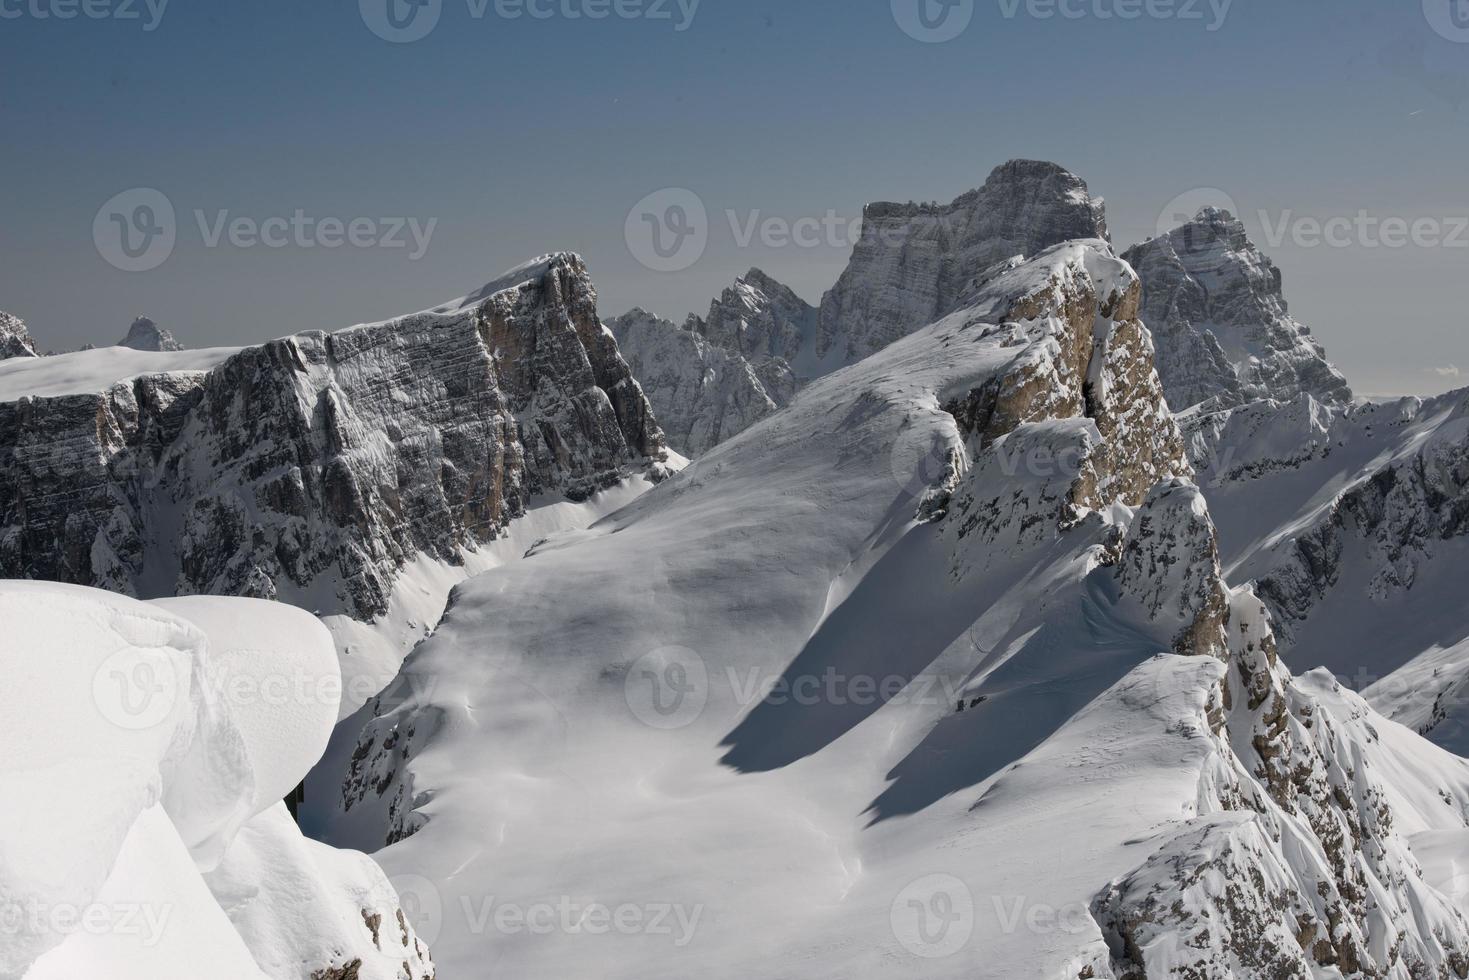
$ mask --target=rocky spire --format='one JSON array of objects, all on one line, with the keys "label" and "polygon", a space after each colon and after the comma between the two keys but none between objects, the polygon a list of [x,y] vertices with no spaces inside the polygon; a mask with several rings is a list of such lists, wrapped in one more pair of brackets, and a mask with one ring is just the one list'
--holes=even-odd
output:
[{"label": "rocky spire", "polygon": [[1135,267],[1144,283],[1143,319],[1153,331],[1158,351],[1158,369],[1171,405],[1177,412],[1213,398],[1221,408],[1265,398],[1285,402],[1307,393],[1327,404],[1349,404],[1353,395],[1344,377],[1326,360],[1324,349],[1310,337],[1310,330],[1291,317],[1283,295],[1281,271],[1248,239],[1243,224],[1226,210],[1206,207],[1191,222],[1127,251],[1123,257]]},{"label": "rocky spire", "polygon": [[0,360],[16,357],[34,357],[38,355],[24,323],[21,319],[11,314],[0,311]]},{"label": "rocky spire", "polygon": [[1092,198],[1084,180],[1053,163],[1014,159],[994,170],[982,188],[966,193],[949,205],[876,203],[865,208],[861,236],[846,272],[823,300],[820,312],[820,356],[836,350],[848,364],[954,311],[982,273],[996,263],[1020,254],[1031,258],[1051,246],[1070,240],[1108,238],[1102,200]]},{"label": "rocky spire", "polygon": [[157,326],[155,322],[146,316],[139,316],[132,322],[128,334],[116,345],[144,351],[167,352],[183,350],[183,345],[177,342],[170,332]]}]

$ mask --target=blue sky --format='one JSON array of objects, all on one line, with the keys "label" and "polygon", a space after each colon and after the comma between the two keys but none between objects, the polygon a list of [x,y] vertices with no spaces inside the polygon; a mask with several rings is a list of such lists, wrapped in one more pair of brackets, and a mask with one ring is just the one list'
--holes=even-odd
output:
[{"label": "blue sky", "polygon": [[[645,16],[586,18],[599,0],[530,0],[551,17],[500,17],[494,0],[476,17],[470,0],[442,0],[434,30],[414,43],[389,43],[372,32],[357,0],[169,0],[157,22],[143,0],[88,0],[97,14],[127,2],[138,17],[54,17],[82,0],[0,0],[5,233],[0,238],[0,306],[25,318],[41,346],[61,349],[119,339],[132,316],[146,312],[192,346],[253,342],[306,329],[329,329],[423,308],[462,293],[531,255],[561,248],[585,254],[609,316],[637,304],[678,319],[757,264],[813,301],[837,278],[851,243],[826,235],[813,247],[738,239],[729,221],[856,218],[867,200],[951,200],[1011,156],[1050,158],[1081,174],[1106,201],[1118,246],[1149,236],[1172,199],[1197,187],[1222,189],[1284,271],[1292,305],[1361,392],[1425,392],[1469,385],[1469,239],[1465,168],[1469,147],[1469,46],[1452,25],[1469,22],[1469,0],[1232,0],[1214,0],[1151,0],[1156,16],[1105,18],[1130,0],[1070,0],[1072,16],[1046,16],[1045,0],[974,0],[968,28],[947,43],[922,43],[901,31],[890,0],[701,0],[688,23],[674,0],[667,19],[646,16],[649,0],[619,0]],[[624,240],[627,214],[643,196],[668,187],[691,189],[710,214],[708,248],[696,263],[675,273],[645,269]],[[157,188],[175,209],[176,241],[165,262],[141,273],[116,269],[94,242],[94,220],[106,201],[133,188]],[[295,216],[363,222],[359,245],[267,248],[247,235],[210,244],[210,228],[244,218],[246,229]],[[1421,223],[1419,243],[1385,248],[1355,218]],[[432,229],[425,249],[374,246],[405,218]],[[1337,245],[1314,244],[1302,219],[1353,221]],[[1284,223],[1291,233],[1268,244],[1262,226]]]}]

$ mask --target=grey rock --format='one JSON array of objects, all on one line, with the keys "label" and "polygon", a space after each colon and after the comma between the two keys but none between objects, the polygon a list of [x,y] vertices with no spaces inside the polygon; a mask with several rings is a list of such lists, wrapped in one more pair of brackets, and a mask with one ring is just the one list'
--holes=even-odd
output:
[{"label": "grey rock", "polygon": [[139,316],[133,321],[127,334],[116,346],[126,347],[141,351],[162,352],[180,351],[184,349],[183,345],[177,342],[170,332],[157,326],[154,321],[145,316]]},{"label": "grey rock", "polygon": [[1308,336],[1310,331],[1289,315],[1280,270],[1248,239],[1242,223],[1227,211],[1207,207],[1190,223],[1126,251],[1123,257],[1136,268],[1144,283],[1142,316],[1154,333],[1159,353],[1158,366],[1171,406],[1178,412],[1214,398],[1219,407],[1237,406],[1260,398],[1288,402],[1306,392],[1327,405],[1348,405],[1353,395],[1344,377],[1326,359],[1324,349]]},{"label": "grey rock", "polygon": [[948,205],[877,203],[864,209],[862,234],[845,273],[821,301],[817,357],[832,367],[852,363],[959,308],[983,271],[1014,256],[1033,257],[1051,246],[1073,239],[1108,239],[1103,202],[1090,196],[1085,181],[1052,163],[1015,159],[997,168],[979,190],[970,191]]},{"label": "grey rock", "polygon": [[543,259],[457,305],[334,333],[311,332],[242,350],[212,371],[145,376],[90,395],[24,398],[0,405],[0,576],[46,579],[104,587],[128,594],[223,594],[275,598],[368,620],[384,612],[398,570],[417,554],[457,563],[476,544],[496,538],[539,494],[582,500],[640,470],[663,476],[666,445],[646,399],[597,315],[595,291],[579,256],[561,253]]},{"label": "grey rock", "polygon": [[0,360],[16,357],[34,357],[38,355],[24,322],[14,315],[0,311]]},{"label": "grey rock", "polygon": [[731,438],[789,402],[797,391],[797,379],[782,358],[763,356],[748,359],[736,351],[713,343],[704,333],[635,309],[608,324],[635,377],[639,379],[658,419],[662,421],[670,447],[692,458]]}]

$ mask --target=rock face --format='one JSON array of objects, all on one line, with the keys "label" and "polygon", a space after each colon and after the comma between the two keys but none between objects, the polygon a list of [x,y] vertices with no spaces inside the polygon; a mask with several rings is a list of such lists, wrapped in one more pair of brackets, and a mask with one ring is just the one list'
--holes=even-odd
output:
[{"label": "rock face", "polygon": [[608,323],[631,370],[644,389],[658,419],[662,422],[670,447],[687,456],[697,456],[737,434],[789,402],[795,395],[798,381],[782,358],[756,355],[752,360],[730,348],[715,344],[699,329],[682,328],[638,308]]},{"label": "rock face", "polygon": [[37,357],[37,353],[23,321],[11,314],[0,311],[0,360],[16,357]]},{"label": "rock face", "polygon": [[384,611],[398,570],[418,554],[454,563],[477,543],[493,539],[539,494],[581,500],[643,468],[661,478],[666,454],[663,436],[636,381],[597,316],[595,291],[578,256],[558,253],[517,270],[462,301],[428,312],[334,333],[308,333],[243,350],[211,371],[139,377],[91,395],[23,398],[0,406],[0,575],[95,585],[128,594],[221,594],[276,598],[369,621]]},{"label": "rock face", "polygon": [[[685,873],[739,925],[683,952],[676,971],[774,975],[768,964],[819,956],[830,975],[881,976],[895,949],[865,932],[890,935],[895,895],[939,866],[976,895],[1001,895],[1018,880],[1086,913],[1063,937],[975,921],[973,943],[994,975],[1112,978],[1451,977],[1469,969],[1469,926],[1449,896],[1427,881],[1407,836],[1426,830],[1462,835],[1469,811],[1469,767],[1378,718],[1366,704],[1319,674],[1295,680],[1280,659],[1264,602],[1225,583],[1215,529],[1152,364],[1151,338],[1137,318],[1138,278],[1101,240],[1060,245],[996,276],[961,310],[839,374],[814,381],[793,404],[597,528],[462,586],[440,630],[412,654],[397,682],[375,702],[345,774],[342,808],[389,842],[415,836],[412,852],[462,854],[490,813],[522,834],[550,827],[548,854],[595,846],[597,876],[618,865],[676,895]],[[840,913],[810,915],[808,897],[741,891],[739,877],[660,858],[708,835],[712,811],[738,813],[741,833],[760,838],[771,784],[799,800],[815,785],[873,785],[852,795],[864,826],[814,824],[821,839],[863,840],[894,791],[910,794],[904,830],[886,830],[884,859],[831,891]],[[838,699],[744,701],[719,680],[753,670],[887,669],[895,635],[921,648],[922,680],[957,679],[965,700],[932,706],[915,697],[856,707]],[[619,815],[616,789],[649,773],[699,772],[714,738],[731,748],[725,767],[663,794],[661,854],[627,853],[649,834],[644,802]],[[630,693],[666,664],[698,705],[676,728],[654,707],[628,712]],[[661,561],[669,540],[681,544],[676,565],[658,568],[655,600],[619,586],[606,570]],[[743,930],[775,903],[773,958],[744,961]],[[522,973],[568,974],[574,951],[540,948],[516,964]],[[494,849],[493,875],[529,861],[519,841]],[[437,883],[449,894],[468,889],[454,857]],[[579,850],[558,868],[558,882],[582,874]],[[677,636],[699,637],[698,652],[666,646]],[[1019,735],[1052,711],[1070,718]],[[721,779],[714,804],[696,784]],[[1080,832],[1085,848],[1055,857]],[[900,615],[898,633],[869,637]],[[1094,676],[1110,655],[1117,673]]]},{"label": "rock face", "polygon": [[1017,255],[1031,257],[1054,245],[1070,240],[1107,238],[1103,204],[1089,195],[1085,181],[1054,164],[1016,159],[997,168],[979,190],[968,192],[949,205],[876,203],[865,208],[862,233],[846,271],[821,302],[816,356],[824,362],[852,363],[959,308],[977,276],[995,264]]},{"label": "rock face", "polygon": [[183,345],[177,342],[170,332],[157,326],[154,321],[143,315],[133,321],[127,335],[116,345],[144,351],[167,352],[183,350]]},{"label": "rock face", "polygon": [[1310,338],[1308,330],[1290,316],[1283,296],[1281,271],[1248,240],[1242,223],[1226,211],[1207,207],[1193,221],[1125,252],[1123,257],[1136,268],[1144,283],[1142,317],[1154,332],[1159,353],[1158,369],[1173,409],[1180,411],[1214,398],[1222,408],[1261,399],[1289,402],[1306,392],[1326,404],[1349,405],[1353,396],[1345,379],[1326,361],[1324,350]]},{"label": "rock face", "polygon": [[[951,531],[960,541],[972,535],[987,548],[1002,540],[1014,546],[1031,537],[1074,522],[1084,511],[1100,511],[1116,503],[1139,505],[1158,480],[1191,475],[1180,433],[1168,409],[1152,365],[1152,341],[1136,316],[1140,287],[1136,276],[1101,240],[1056,246],[987,286],[973,314],[988,323],[981,338],[1018,351],[1011,366],[944,407],[957,421],[975,468],[961,479],[957,473],[939,481],[924,498],[923,508],[932,516],[952,510]],[[949,502],[950,484],[960,487]]]},{"label": "rock face", "polygon": [[1022,257],[1032,257],[1050,247],[1072,239],[1106,239],[1103,203],[1090,197],[1084,181],[1054,164],[1017,160],[996,168],[982,188],[965,194],[948,206],[874,203],[865,209],[862,234],[845,273],[816,309],[759,269],[752,269],[712,303],[707,318],[691,317],[681,330],[698,334],[724,355],[715,355],[679,336],[667,320],[652,328],[645,313],[637,312],[613,326],[630,361],[653,366],[654,375],[635,368],[663,424],[672,432],[671,445],[685,454],[698,455],[764,417],[763,401],[750,382],[727,380],[751,374],[776,408],[786,404],[797,387],[853,363],[956,310]]},{"label": "rock face", "polygon": [[758,269],[752,269],[712,302],[706,319],[691,318],[688,328],[706,337],[710,343],[737,353],[754,363],[775,359],[800,368],[795,372],[808,381],[816,373],[803,362],[809,361],[816,334],[817,310],[802,300],[790,289]]}]

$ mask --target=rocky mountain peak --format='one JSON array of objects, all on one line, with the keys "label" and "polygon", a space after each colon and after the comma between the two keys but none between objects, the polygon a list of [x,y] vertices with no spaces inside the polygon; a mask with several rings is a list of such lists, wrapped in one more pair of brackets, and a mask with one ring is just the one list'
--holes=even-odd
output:
[{"label": "rocky mountain peak", "polygon": [[13,315],[0,310],[0,360],[16,357],[34,357],[38,355],[24,322]]},{"label": "rocky mountain peak", "polygon": [[310,332],[242,350],[207,371],[183,371],[122,380],[89,394],[23,397],[0,405],[0,576],[95,585],[127,594],[225,594],[297,601],[367,621],[385,612],[400,570],[417,557],[459,565],[481,544],[495,539],[541,495],[583,501],[637,473],[664,476],[667,447],[642,391],[597,315],[595,291],[580,259],[564,253],[522,265],[465,298],[425,312],[330,333]]},{"label": "rocky mountain peak", "polygon": [[141,351],[162,352],[170,352],[183,350],[184,346],[178,342],[168,330],[161,328],[151,319],[145,316],[138,316],[132,323],[127,334],[116,346],[126,347]]},{"label": "rocky mountain peak", "polygon": [[1015,159],[995,169],[981,188],[966,193],[948,205],[876,203],[864,208],[863,229],[848,268],[821,304],[818,356],[849,364],[956,310],[973,287],[975,277],[999,262],[1015,256],[1033,257],[1049,247],[1071,240],[1108,239],[1103,201],[1092,198],[1083,180],[1053,163]]},{"label": "rocky mountain peak", "polygon": [[1289,315],[1280,269],[1249,240],[1243,223],[1226,209],[1205,208],[1191,221],[1125,252],[1123,257],[1136,268],[1144,283],[1143,316],[1157,338],[1159,369],[1172,408],[1180,411],[1211,399],[1221,408],[1266,398],[1286,402],[1306,392],[1326,404],[1347,405],[1353,397],[1345,378],[1326,360],[1324,349],[1311,338],[1309,330]]}]

